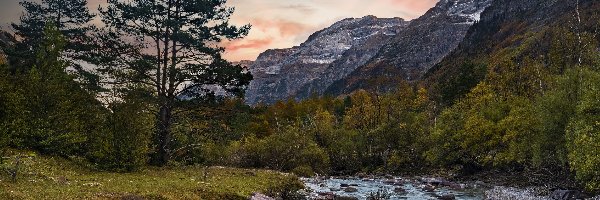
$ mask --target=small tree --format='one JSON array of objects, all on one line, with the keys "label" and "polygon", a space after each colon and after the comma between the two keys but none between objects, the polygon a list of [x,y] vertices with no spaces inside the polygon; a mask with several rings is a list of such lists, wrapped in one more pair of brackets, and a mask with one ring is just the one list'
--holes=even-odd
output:
[{"label": "small tree", "polygon": [[151,114],[144,109],[144,105],[136,101],[130,97],[125,97],[123,102],[118,102],[112,103],[109,107],[112,112],[107,115],[104,125],[103,131],[91,138],[90,145],[93,146],[90,152],[90,158],[97,164],[99,168],[116,171],[132,171],[146,164],[148,160],[148,155],[149,139],[152,132],[152,121]]},{"label": "small tree", "polygon": [[75,77],[65,71],[68,65],[60,56],[66,42],[58,29],[52,24],[48,24],[44,32],[44,36],[39,48],[37,48],[35,65],[26,73],[19,73],[15,76],[18,83],[14,88],[13,112],[8,122],[8,130],[11,137],[10,141],[12,145],[25,148],[32,148],[43,152],[64,155],[71,155],[75,153],[81,153],[85,150],[83,145],[87,139],[87,134],[97,128],[95,121],[99,118],[97,114],[103,109],[98,101],[90,94],[84,90],[74,81]]},{"label": "small tree", "polygon": [[231,95],[241,96],[252,77],[248,71],[239,66],[235,66],[220,57],[224,49],[217,45],[224,39],[235,39],[247,35],[250,26],[236,27],[227,22],[235,9],[225,6],[226,0],[196,0],[192,1],[180,0],[133,0],[129,1],[109,0],[109,6],[101,10],[102,18],[107,28],[97,37],[100,39],[95,62],[106,79],[104,83],[113,89],[127,87],[133,84],[140,84],[152,89],[151,93],[146,100],[151,106],[156,116],[154,140],[155,154],[152,158],[152,164],[163,165],[169,160],[173,151],[171,141],[173,120],[177,110],[188,100],[192,99],[197,103],[215,96],[214,90],[208,89],[216,86]]}]

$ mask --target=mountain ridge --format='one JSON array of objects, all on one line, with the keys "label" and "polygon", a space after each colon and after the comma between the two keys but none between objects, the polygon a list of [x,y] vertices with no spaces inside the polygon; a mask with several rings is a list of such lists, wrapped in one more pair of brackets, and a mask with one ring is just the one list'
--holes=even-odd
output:
[{"label": "mountain ridge", "polygon": [[[329,27],[314,33],[304,42],[301,45],[286,49],[271,49],[261,53],[255,62],[249,68],[255,78],[248,87],[246,94],[246,103],[251,104],[264,103],[271,104],[278,100],[283,100],[294,96],[300,87],[322,76],[329,67],[329,65],[344,57],[346,52],[354,47],[360,47],[367,43],[382,44],[409,23],[400,18],[377,18],[373,16],[366,16],[361,18],[348,18],[337,22]],[[352,71],[355,66],[341,66],[340,69],[349,68],[345,71]],[[363,53],[362,56],[369,57]]]},{"label": "mountain ridge", "polygon": [[471,26],[479,21],[481,13],[491,4],[492,0],[447,0],[439,2],[422,16],[412,21],[406,29],[390,43],[384,46],[371,61],[360,67],[347,77],[329,86],[326,91],[327,94],[338,95],[350,93],[358,89],[365,89],[383,91],[390,91],[399,81],[417,81],[433,66],[439,62],[458,46]]}]

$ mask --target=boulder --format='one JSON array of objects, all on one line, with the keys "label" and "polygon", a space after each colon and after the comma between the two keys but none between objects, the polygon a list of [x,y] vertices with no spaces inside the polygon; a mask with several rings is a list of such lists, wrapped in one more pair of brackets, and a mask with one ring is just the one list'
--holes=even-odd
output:
[{"label": "boulder", "polygon": [[408,192],[403,188],[399,187],[398,187],[397,186],[394,190],[394,192],[400,194],[404,194]]},{"label": "boulder", "polygon": [[390,185],[394,185],[396,182],[396,180],[394,179],[387,179],[382,182],[385,184]]},{"label": "boulder", "polygon": [[447,194],[443,195],[437,198],[440,200],[454,200],[456,199],[455,195],[451,194]]},{"label": "boulder", "polygon": [[334,199],[336,200],[360,200],[356,197],[344,196],[339,196]]},{"label": "boulder", "polygon": [[355,175],[361,179],[363,179],[367,177],[367,175],[368,174],[364,173],[360,172],[362,173],[358,173]]},{"label": "boulder", "polygon": [[260,193],[254,193],[250,198],[250,200],[275,200],[275,199]]},{"label": "boulder", "polygon": [[428,185],[423,186],[422,190],[426,192],[435,192],[433,191],[437,188],[435,186],[431,185],[428,184]]},{"label": "boulder", "polygon": [[358,189],[353,187],[348,187],[344,189],[345,192],[350,193],[358,192]]},{"label": "boulder", "polygon": [[578,191],[572,190],[556,190],[552,192],[551,198],[554,200],[568,200],[583,199],[582,193]]}]

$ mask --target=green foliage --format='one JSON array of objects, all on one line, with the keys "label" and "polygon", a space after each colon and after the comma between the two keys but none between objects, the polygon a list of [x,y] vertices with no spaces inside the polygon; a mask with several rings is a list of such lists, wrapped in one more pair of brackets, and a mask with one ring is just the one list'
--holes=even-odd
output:
[{"label": "green foliage", "polygon": [[90,144],[91,148],[88,157],[101,169],[116,171],[133,171],[147,164],[149,149],[149,140],[153,129],[152,124],[152,116],[148,111],[144,110],[141,104],[130,101],[126,103],[115,103],[110,106],[111,112],[106,118],[102,132],[90,138]]},{"label": "green foliage", "polygon": [[[85,60],[89,47],[90,39],[89,34],[96,28],[88,22],[93,21],[94,15],[89,12],[87,0],[43,0],[41,1],[22,1],[18,3],[23,7],[24,11],[19,23],[13,23],[12,26],[21,40],[14,47],[7,50],[11,66],[14,71],[25,71],[31,69],[36,63],[36,49],[44,43],[45,30],[48,25],[52,24],[63,37],[64,42],[62,46],[65,50],[61,56],[68,58],[69,61],[80,60]],[[87,81],[92,87],[94,77],[83,69],[77,62],[71,62],[67,64],[79,72],[81,81]]]},{"label": "green foliage", "polygon": [[[229,24],[229,19],[235,10],[228,7],[225,0],[207,1],[173,1],[167,0],[147,1],[143,0],[125,1],[115,0],[108,2],[107,6],[99,9],[105,28],[97,34],[98,44],[91,63],[96,65],[104,80],[108,80],[107,89],[118,89],[125,88],[132,84],[141,84],[149,89],[144,101],[151,103],[155,109],[155,132],[152,139],[154,149],[151,159],[152,163],[159,166],[167,164],[178,152],[176,148],[179,142],[174,140],[174,119],[180,117],[175,115],[186,110],[184,104],[206,105],[218,99],[214,92],[206,88],[216,86],[231,95],[242,96],[252,77],[248,71],[223,59],[221,55],[225,50],[217,44],[222,41],[243,38],[250,29],[249,25],[238,27]],[[127,93],[127,89],[117,91]]]},{"label": "green foliage", "polygon": [[281,132],[262,139],[250,138],[246,139],[239,147],[236,153],[240,158],[239,162],[242,166],[249,167],[265,167],[272,169],[283,171],[288,171],[293,170],[299,167],[308,167],[313,171],[322,174],[329,172],[329,159],[325,151],[318,146],[311,138],[301,132],[298,128],[289,126]]},{"label": "green foliage", "polygon": [[441,83],[438,84],[434,94],[438,94],[442,105],[452,105],[454,102],[463,97],[485,77],[487,66],[483,64],[479,64],[471,62],[466,62],[458,65],[459,69],[455,70],[460,73],[452,76],[444,80],[440,80]]},{"label": "green foliage", "polygon": [[30,70],[15,77],[19,86],[15,86],[14,103],[12,107],[13,115],[7,122],[12,146],[23,148],[32,148],[47,153],[66,155],[82,154],[84,150],[83,145],[87,139],[87,134],[98,129],[101,118],[98,114],[102,112],[103,108],[95,98],[80,87],[66,71],[66,62],[61,60],[61,52],[66,42],[58,30],[51,25],[47,25],[42,45],[38,49],[36,65]]},{"label": "green foliage", "polygon": [[600,191],[600,98],[600,73],[582,68],[578,73],[581,81],[580,93],[580,100],[576,105],[576,114],[570,121],[567,128],[567,140],[568,158],[571,169],[575,172],[577,179],[583,182],[590,191]]},{"label": "green foliage", "polygon": [[8,122],[11,115],[11,113],[15,112],[14,107],[10,103],[14,101],[13,92],[11,92],[12,86],[9,82],[10,78],[8,75],[7,69],[5,65],[0,65],[0,163],[2,163],[4,150],[7,146],[9,141],[9,126]]},{"label": "green foliage", "polygon": [[[255,192],[285,195],[304,187],[299,179],[295,176],[274,171],[216,167],[193,166],[160,168],[149,167],[144,169],[129,173],[101,172],[85,167],[79,163],[59,157],[42,156],[20,151],[8,154],[9,160],[13,161],[16,155],[24,155],[21,160],[22,164],[20,175],[16,182],[8,181],[8,176],[0,171],[0,198],[5,199],[166,199],[170,200],[189,199],[213,199],[218,200],[233,197],[237,199],[247,199]],[[203,178],[206,171],[207,177]]]}]

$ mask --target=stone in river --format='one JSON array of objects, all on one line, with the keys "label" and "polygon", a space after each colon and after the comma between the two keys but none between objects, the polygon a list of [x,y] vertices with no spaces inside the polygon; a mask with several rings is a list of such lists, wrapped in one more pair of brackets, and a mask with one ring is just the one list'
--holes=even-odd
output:
[{"label": "stone in river", "polygon": [[394,189],[395,194],[396,193],[403,194],[407,193],[407,192],[404,188],[398,187]]},{"label": "stone in river", "polygon": [[250,200],[274,200],[276,199],[272,198],[260,193],[254,193],[250,198]]},{"label": "stone in river", "polygon": [[451,194],[445,194],[447,195],[443,195],[437,198],[440,200],[454,200],[456,199],[455,195]]},{"label": "stone in river", "polygon": [[551,198],[554,200],[565,200],[578,199],[582,199],[582,197],[581,192],[573,190],[556,190],[552,192]]},{"label": "stone in river", "polygon": [[434,192],[435,188],[436,190],[435,186],[431,185],[427,184],[429,185],[425,185],[422,189],[423,191],[428,192]]},{"label": "stone in river", "polygon": [[344,189],[345,192],[350,193],[358,192],[358,189],[353,187],[348,187]]}]

